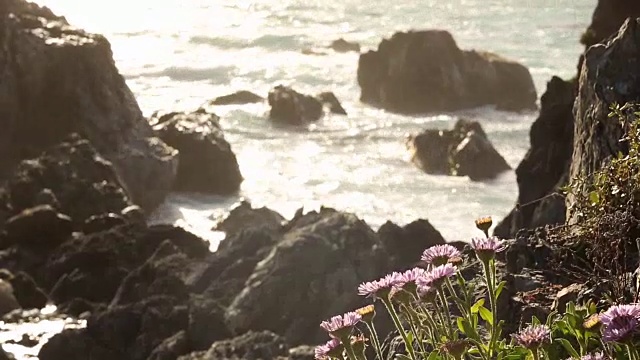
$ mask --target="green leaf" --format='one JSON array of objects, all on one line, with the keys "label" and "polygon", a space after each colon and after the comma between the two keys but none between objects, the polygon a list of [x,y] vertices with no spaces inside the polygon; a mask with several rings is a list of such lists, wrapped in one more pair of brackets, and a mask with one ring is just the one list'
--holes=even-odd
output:
[{"label": "green leaf", "polygon": [[478,313],[480,307],[484,307],[483,306],[485,302],[485,300],[484,298],[480,298],[471,308],[471,313]]},{"label": "green leaf", "polygon": [[500,295],[504,288],[506,284],[506,281],[503,281],[499,283],[496,289],[496,299],[499,298]]},{"label": "green leaf", "polygon": [[458,317],[456,321],[458,329],[459,329],[462,334],[466,334],[466,333],[464,326],[464,321],[466,320],[461,317]]},{"label": "green leaf", "polygon": [[589,195],[589,199],[591,203],[592,206],[598,205],[600,202],[600,196],[597,191],[591,191]]},{"label": "green leaf", "polygon": [[[397,356],[396,354],[396,359],[403,360],[410,360],[412,359],[408,356],[403,354],[398,354]],[[436,357],[435,359],[437,359]]]},{"label": "green leaf", "polygon": [[490,310],[484,307],[484,306],[480,306],[482,307],[479,307],[479,313],[482,319],[484,320],[492,326],[494,325],[493,319],[493,315]]},{"label": "green leaf", "polygon": [[436,360],[440,359],[439,353],[438,350],[435,350],[431,352],[427,358],[427,360]]},{"label": "green leaf", "polygon": [[581,357],[578,353],[567,339],[559,338],[553,340],[559,342],[561,342],[560,343],[570,355],[574,358],[578,359]]}]

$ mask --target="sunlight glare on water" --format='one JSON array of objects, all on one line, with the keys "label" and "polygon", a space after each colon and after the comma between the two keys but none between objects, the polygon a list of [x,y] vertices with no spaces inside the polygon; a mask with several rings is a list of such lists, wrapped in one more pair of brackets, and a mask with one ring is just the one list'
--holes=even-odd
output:
[{"label": "sunlight glare on water", "polygon": [[[450,128],[461,115],[481,122],[494,145],[515,169],[528,149],[528,130],[537,113],[507,113],[484,108],[442,115],[401,116],[360,104],[356,78],[358,55],[328,52],[325,45],[340,37],[360,43],[367,50],[398,30],[434,28],[450,30],[461,48],[473,48],[495,52],[528,65],[540,95],[553,74],[568,78],[575,75],[578,56],[582,49],[578,39],[590,20],[596,0],[395,0],[280,0],[142,0],[126,1],[38,0],[79,27],[106,35],[112,44],[115,60],[146,115],[156,110],[193,110],[212,98],[239,90],[249,90],[265,96],[271,87],[283,83],[309,94],[333,90],[350,116],[328,116],[309,128],[295,129],[274,126],[266,120],[267,105],[215,108],[238,159],[245,179],[240,197],[223,198],[189,194],[173,194],[155,220],[177,219],[206,235],[214,218],[243,196],[258,206],[266,205],[290,217],[299,207],[313,208],[324,205],[354,212],[375,227],[388,219],[401,224],[425,217],[449,240],[467,239],[474,234],[473,218],[491,213],[499,220],[511,209],[518,193],[513,171],[489,182],[471,182],[466,178],[425,175],[408,161],[404,137],[430,127]],[[302,49],[322,49],[327,56],[303,55]]]}]

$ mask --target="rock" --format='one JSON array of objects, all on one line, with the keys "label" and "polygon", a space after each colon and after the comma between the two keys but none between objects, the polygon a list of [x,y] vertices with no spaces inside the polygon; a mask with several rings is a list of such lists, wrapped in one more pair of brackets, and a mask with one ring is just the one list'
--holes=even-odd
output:
[{"label": "rock", "polygon": [[[151,297],[139,303],[130,305],[113,307],[104,312],[92,316],[88,319],[86,328],[79,330],[66,330],[55,336],[42,349],[39,355],[41,360],[54,359],[86,359],[86,354],[92,354],[92,359],[105,360],[121,359],[126,360],[146,360],[154,350],[168,338],[183,330],[187,327],[188,319],[186,307],[173,302],[171,298],[157,297]],[[76,355],[70,350],[84,350]]]},{"label": "rock", "polygon": [[12,354],[6,353],[0,346],[0,360],[15,360],[14,356]]},{"label": "rock", "polygon": [[460,50],[449,32],[438,30],[397,32],[389,39],[382,40],[377,51],[370,51],[360,56],[358,67],[358,82],[361,88],[361,101],[392,111],[402,113],[417,113],[450,111],[486,105],[494,105],[501,109],[514,111],[535,109],[537,97],[533,80],[527,68],[519,64],[492,53]]},{"label": "rock", "polygon": [[9,241],[23,245],[49,249],[56,247],[72,235],[73,225],[71,218],[63,214],[60,214],[49,205],[41,205],[36,207],[24,210],[19,214],[9,219],[5,225],[5,230]]},{"label": "rock", "polygon": [[173,336],[166,339],[159,345],[155,348],[147,360],[175,360],[181,355],[185,354],[189,352],[189,340],[185,331],[183,330]]},{"label": "rock", "polygon": [[38,355],[38,359],[43,360],[57,360],[61,359],[74,360],[86,360],[87,354],[91,354],[91,360],[103,360],[126,359],[126,357],[118,357],[123,355],[116,349],[105,346],[98,343],[89,335],[85,329],[67,329],[60,333],[53,336],[48,342],[44,344]]},{"label": "rock", "polygon": [[637,18],[640,14],[640,3],[635,1],[623,0],[599,0],[593,14],[591,23],[582,36],[581,41],[587,48],[606,39],[617,31],[627,18]]},{"label": "rock", "polygon": [[194,353],[180,357],[179,360],[224,360],[239,359],[250,360],[273,359],[279,356],[285,356],[287,353],[287,346],[283,338],[273,333],[266,331],[260,332],[249,332],[241,336],[228,340],[221,341],[214,343],[208,351],[204,352]]},{"label": "rock", "polygon": [[126,219],[122,216],[117,214],[111,213],[106,213],[99,215],[94,215],[88,218],[83,225],[81,231],[85,234],[89,234],[108,230],[115,227],[122,225],[126,223]]},{"label": "rock", "polygon": [[323,107],[322,103],[313,97],[301,94],[288,87],[278,85],[269,92],[268,99],[269,105],[271,106],[270,115],[271,120],[279,123],[283,123],[291,125],[300,125],[319,120],[323,114]]},{"label": "rock", "polygon": [[40,288],[38,286],[31,276],[23,272],[17,272],[11,276],[11,277],[8,281],[13,286],[14,294],[21,308],[26,309],[40,309],[45,307],[49,300],[44,291]]},{"label": "rock", "polygon": [[10,283],[4,280],[0,280],[0,318],[5,315],[12,311],[20,308],[20,306],[16,298],[15,299],[13,288]]},{"label": "rock", "polygon": [[[605,162],[621,153],[626,154],[628,151],[626,143],[620,141],[623,134],[620,122],[608,117],[611,104],[637,104],[640,98],[640,25],[638,20],[627,20],[616,35],[612,36],[606,43],[593,46],[587,50],[579,78],[579,89],[574,108],[575,122],[573,154],[569,175],[572,179],[584,174],[591,174],[600,169]],[[568,195],[566,205],[570,209],[575,199]],[[575,222],[576,218],[569,218],[568,222]]]},{"label": "rock", "polygon": [[208,105],[237,105],[262,102],[266,99],[258,95],[249,91],[243,90],[231,94],[218,97],[210,101]]},{"label": "rock", "polygon": [[0,178],[8,176],[14,167],[22,160],[36,157],[44,150],[59,143],[71,133],[77,132],[90,141],[104,157],[114,164],[118,174],[134,202],[149,211],[160,204],[172,185],[177,164],[176,152],[154,137],[153,131],[144,118],[133,95],[115,66],[109,42],[102,36],[88,33],[70,26],[64,18],[56,16],[49,10],[22,0],[5,0],[7,12],[1,14],[0,25],[3,35],[0,41],[0,48],[5,49],[0,60],[5,65],[0,80],[0,124],[3,130],[0,140]]},{"label": "rock", "polygon": [[425,172],[431,174],[442,174],[462,176],[468,176],[471,180],[478,181],[494,178],[503,172],[511,169],[506,161],[494,148],[479,123],[477,122],[460,119],[455,125],[453,130],[439,130],[429,129],[420,134],[411,136],[407,141],[407,147],[412,153],[412,161]]},{"label": "rock", "polygon": [[[85,220],[94,215],[112,212],[116,213],[132,204],[129,200],[111,163],[100,156],[89,142],[72,135],[64,142],[44,152],[37,158],[23,161],[15,167],[6,185],[9,194],[11,206],[14,214],[34,206],[39,203],[38,199],[42,196],[43,189],[47,189],[53,193],[59,204],[58,211],[71,217],[75,225],[79,227]],[[38,209],[52,209],[48,207],[38,207]]]},{"label": "rock", "polygon": [[560,224],[565,222],[565,213],[564,198],[557,190],[568,182],[568,171],[573,150],[573,130],[574,120],[572,112],[575,97],[576,83],[572,81],[566,81],[554,76],[547,84],[546,92],[541,96],[541,103],[540,114],[531,127],[530,134],[530,148],[516,170],[519,193],[516,208],[501,222],[495,227],[494,234],[502,238],[511,238],[521,229],[532,229],[539,226]]},{"label": "rock", "polygon": [[231,148],[230,144],[225,140],[224,135],[219,123],[219,117],[203,110],[191,113],[170,113],[150,121],[156,123],[154,129],[162,140],[179,151],[179,158],[177,176],[174,186],[174,190],[212,193],[219,194],[229,194],[237,192],[242,181],[242,177],[236,157]]},{"label": "rock", "polygon": [[55,209],[59,209],[60,205],[54,193],[49,189],[44,188],[35,197],[33,206],[44,205],[48,205]]},{"label": "rock", "polygon": [[[126,224],[106,231],[84,235],[79,235],[68,241],[51,253],[43,267],[41,278],[52,288],[51,297],[57,304],[80,298],[96,303],[110,303],[125,277],[144,264],[158,249],[161,244],[166,241],[175,246],[178,252],[193,260],[203,258],[209,254],[207,243],[182,229],[171,226],[153,226],[148,228],[137,224]],[[156,277],[150,276],[149,283],[154,282]],[[141,282],[141,290],[148,286]]]},{"label": "rock", "polygon": [[397,271],[403,270],[411,267],[419,262],[422,252],[431,246],[445,244],[445,240],[437,230],[426,220],[420,219],[401,227],[389,221],[388,221],[379,228],[378,233],[381,240],[390,256],[391,268]]},{"label": "rock", "polygon": [[226,218],[217,224],[214,229],[218,231],[224,231],[228,236],[239,232],[249,227],[264,227],[271,230],[278,231],[282,228],[282,225],[285,220],[279,213],[265,207],[254,209],[248,201],[242,201],[230,211]]},{"label": "rock", "polygon": [[352,42],[347,41],[341,38],[333,41],[329,47],[335,51],[340,53],[351,52],[360,52],[360,46],[358,43]]},{"label": "rock", "polygon": [[214,342],[232,337],[232,334],[225,324],[224,313],[226,309],[216,301],[206,296],[198,295],[192,295],[189,301],[189,326],[187,332],[192,350],[199,351],[203,351],[209,349]]},{"label": "rock", "polygon": [[566,305],[570,302],[576,303],[580,294],[586,289],[586,286],[583,284],[574,283],[564,288],[557,293],[556,297],[552,306],[552,310],[563,314],[566,310]]},{"label": "rock", "polygon": [[343,115],[347,115],[346,110],[342,106],[337,98],[333,92],[323,92],[317,95],[317,99],[325,106],[326,106],[331,113]]},{"label": "rock", "polygon": [[353,215],[325,208],[318,213],[311,213],[300,219],[297,223],[255,268],[245,284],[244,288],[227,309],[226,318],[230,329],[236,333],[252,330],[268,330],[281,334],[293,345],[323,342],[327,335],[317,326],[320,322],[338,313],[361,306],[364,300],[358,297],[355,290],[361,282],[379,278],[387,269],[387,262],[382,244],[374,232],[362,221]]}]

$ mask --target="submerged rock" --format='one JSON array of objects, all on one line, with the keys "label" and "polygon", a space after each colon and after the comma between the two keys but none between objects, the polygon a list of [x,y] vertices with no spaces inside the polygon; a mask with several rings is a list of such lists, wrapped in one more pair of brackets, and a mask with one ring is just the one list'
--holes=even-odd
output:
[{"label": "submerged rock", "polygon": [[517,63],[488,52],[466,51],[460,50],[449,32],[438,30],[398,32],[389,39],[383,40],[376,51],[370,51],[360,56],[358,68],[358,82],[361,88],[361,101],[392,111],[402,113],[418,113],[456,110],[486,105],[494,105],[501,109],[514,111],[535,109],[537,97],[533,80],[527,68]]},{"label": "submerged rock", "polygon": [[496,227],[494,234],[502,238],[511,238],[522,228],[532,229],[539,226],[560,224],[565,222],[565,213],[564,196],[559,193],[559,188],[568,182],[567,176],[573,150],[573,130],[574,120],[572,112],[575,97],[576,85],[575,81],[566,81],[554,76],[547,84],[547,88],[541,99],[540,114],[530,128],[530,148],[516,170],[519,192],[516,208]]},{"label": "submerged rock", "polygon": [[335,51],[338,52],[342,53],[351,52],[360,52],[360,46],[358,43],[354,42],[350,42],[344,39],[340,38],[341,39],[335,40],[331,43],[329,47]]},{"label": "submerged rock", "polygon": [[225,138],[217,115],[201,110],[190,113],[170,113],[151,120],[158,135],[165,142],[179,151],[179,158],[177,174],[174,189],[180,191],[188,191],[221,194],[230,194],[239,190],[240,185],[243,180],[236,157]]},{"label": "submerged rock", "polygon": [[7,177],[21,160],[38,156],[42,151],[59,143],[71,133],[76,132],[89,139],[99,152],[113,164],[124,186],[134,202],[149,210],[160,204],[171,188],[177,164],[176,152],[154,136],[154,132],[144,118],[133,95],[115,66],[109,42],[103,36],[86,33],[69,25],[63,17],[56,16],[49,10],[22,0],[4,0],[4,10],[0,15],[0,26],[3,35],[0,39],[0,63],[4,64],[0,80],[0,126],[4,129],[0,135],[0,178]]},{"label": "submerged rock", "polygon": [[231,94],[218,97],[210,101],[208,105],[238,105],[262,102],[266,99],[250,91],[242,90]]},{"label": "submerged rock", "polygon": [[478,181],[493,178],[503,172],[511,169],[507,162],[494,148],[478,122],[461,119],[455,125],[453,130],[439,130],[429,129],[420,134],[411,136],[407,141],[407,146],[411,152],[413,162],[425,172],[431,174],[441,174],[463,176],[469,176],[470,180]]}]

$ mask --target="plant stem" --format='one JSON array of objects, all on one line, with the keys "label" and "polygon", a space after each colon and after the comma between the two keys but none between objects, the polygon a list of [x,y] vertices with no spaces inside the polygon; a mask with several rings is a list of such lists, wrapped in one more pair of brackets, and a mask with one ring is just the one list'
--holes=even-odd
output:
[{"label": "plant stem", "polygon": [[489,343],[488,356],[491,358],[494,354],[496,338],[497,306],[496,302],[495,285],[495,267],[493,266],[494,260],[492,259],[487,262],[483,262],[483,266],[485,273],[485,278],[487,286],[487,290],[490,301],[491,311],[493,319],[492,323],[490,325],[490,339]]},{"label": "plant stem", "polygon": [[[446,286],[452,297],[462,301],[457,295],[451,283],[450,279],[446,278]],[[459,302],[454,300],[454,302],[457,306],[460,312],[463,317],[469,317],[465,308],[459,304]]]},{"label": "plant stem", "polygon": [[407,305],[403,305],[405,309],[411,329],[413,333],[414,337],[418,343],[421,351],[424,353],[427,353],[422,340],[422,336],[420,336],[415,325],[414,318],[414,313],[412,309],[408,306]]},{"label": "plant stem", "polygon": [[379,360],[383,360],[382,352],[379,341],[377,332],[374,325],[372,321],[368,322],[365,322],[369,330],[371,337],[376,353],[377,356]]},{"label": "plant stem", "polygon": [[413,360],[416,360],[416,358],[412,343],[409,341],[407,336],[396,312],[391,302],[388,298],[383,298],[382,300],[391,316],[394,323],[398,331],[402,337],[405,343],[406,348],[409,353],[409,357]]},{"label": "plant stem", "polygon": [[346,337],[346,338],[341,339],[341,343],[342,342],[345,349],[350,360],[358,360],[356,356],[352,346],[350,337]]},{"label": "plant stem", "polygon": [[442,288],[438,288],[438,294],[443,305],[446,315],[447,316],[443,319],[446,323],[447,331],[448,329],[449,340],[453,340],[453,329],[452,325],[451,316],[447,299]]},{"label": "plant stem", "polygon": [[531,350],[533,357],[534,360],[538,360],[540,359],[538,351],[538,349],[533,349],[535,350]]}]

